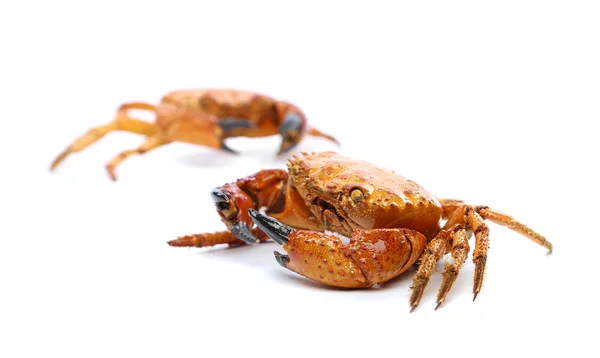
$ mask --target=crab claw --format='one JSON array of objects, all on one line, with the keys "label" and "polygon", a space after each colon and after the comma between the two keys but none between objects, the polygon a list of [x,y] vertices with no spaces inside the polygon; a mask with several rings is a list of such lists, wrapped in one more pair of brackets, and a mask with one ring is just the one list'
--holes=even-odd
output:
[{"label": "crab claw", "polygon": [[272,218],[262,214],[256,210],[252,209],[248,209],[248,214],[256,225],[263,231],[272,239],[282,246],[288,243],[288,237],[294,230],[294,229]]},{"label": "crab claw", "polygon": [[248,213],[254,223],[272,239],[282,245],[288,255],[275,251],[274,256],[279,265],[310,279],[333,286],[351,288],[360,288],[367,287],[390,280],[406,270],[414,264],[427,244],[427,238],[420,233],[409,229],[374,229],[368,230],[354,229],[348,243],[343,243],[338,236],[316,231],[295,229],[263,214],[251,208]]},{"label": "crab claw", "polygon": [[252,222],[248,216],[247,211],[253,204],[250,198],[238,188],[227,183],[225,186],[213,189],[211,195],[213,202],[222,220],[231,232],[239,239],[248,244],[256,244],[260,242],[251,232]]},{"label": "crab claw", "polygon": [[305,131],[305,125],[306,121],[300,114],[293,112],[286,114],[284,119],[281,123],[279,127],[279,133],[282,137],[282,141],[278,153],[280,155],[290,150],[294,147],[301,141]]},{"label": "crab claw", "polygon": [[235,222],[229,226],[229,230],[239,239],[243,241],[248,244],[258,244],[259,240],[253,235],[251,231],[244,223],[240,222]]},{"label": "crab claw", "polygon": [[285,255],[280,253],[276,251],[274,251],[274,253],[276,260],[282,267],[287,268],[287,264],[289,263],[290,259],[288,255]]},{"label": "crab claw", "polygon": [[216,207],[220,210],[225,210],[229,208],[229,196],[222,191],[216,188],[211,191],[211,196]]}]

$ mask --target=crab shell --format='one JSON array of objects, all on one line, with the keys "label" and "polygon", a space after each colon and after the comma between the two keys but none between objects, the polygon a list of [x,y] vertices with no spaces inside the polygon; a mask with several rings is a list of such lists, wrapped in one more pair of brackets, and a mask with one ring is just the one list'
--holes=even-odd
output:
[{"label": "crab shell", "polygon": [[293,157],[288,162],[291,183],[297,190],[307,206],[316,218],[320,219],[326,229],[348,236],[352,234],[352,229],[401,228],[411,229],[422,233],[429,238],[438,231],[443,208],[437,198],[416,183],[392,172],[369,163],[347,158],[332,152],[320,152]]}]

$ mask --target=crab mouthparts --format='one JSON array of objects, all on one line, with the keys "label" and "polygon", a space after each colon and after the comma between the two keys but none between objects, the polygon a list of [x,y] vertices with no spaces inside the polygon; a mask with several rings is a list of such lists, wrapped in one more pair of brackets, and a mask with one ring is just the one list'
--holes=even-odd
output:
[{"label": "crab mouthparts", "polygon": [[288,237],[294,230],[294,229],[274,219],[262,214],[254,209],[249,209],[248,213],[249,215],[256,225],[272,239],[281,245],[288,244]]}]

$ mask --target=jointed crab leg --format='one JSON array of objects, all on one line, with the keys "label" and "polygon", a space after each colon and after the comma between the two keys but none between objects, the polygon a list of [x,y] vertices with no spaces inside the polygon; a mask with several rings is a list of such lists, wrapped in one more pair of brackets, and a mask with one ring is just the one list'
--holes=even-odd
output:
[{"label": "jointed crab leg", "polygon": [[116,130],[126,131],[147,136],[151,136],[157,134],[157,129],[153,124],[137,119],[129,117],[127,111],[133,109],[153,111],[157,108],[153,105],[145,103],[134,102],[125,104],[119,107],[116,117],[113,121],[107,124],[93,128],[84,135],[78,138],[54,159],[50,169],[53,170],[69,155],[76,152],[79,152],[100,139],[110,132]]},{"label": "jointed crab leg", "polygon": [[481,289],[483,281],[487,258],[487,253],[489,246],[489,229],[482,218],[478,213],[476,208],[467,211],[467,221],[471,229],[475,234],[475,248],[473,254],[473,261],[475,265],[475,270],[473,288],[473,293],[474,295],[473,300],[475,300]]},{"label": "jointed crab leg", "polygon": [[543,236],[511,217],[507,215],[486,207],[482,207],[478,212],[483,218],[491,221],[499,225],[507,227],[512,230],[519,233],[536,243],[548,249],[549,253],[552,253],[553,247],[551,243]]},{"label": "jointed crab leg", "polygon": [[411,312],[415,310],[419,303],[425,288],[435,268],[436,263],[443,257],[446,252],[448,244],[448,239],[451,234],[442,229],[436,236],[427,246],[420,259],[419,267],[413,279],[412,293],[410,299]]},{"label": "jointed crab leg", "polygon": [[340,144],[339,141],[332,136],[328,134],[324,133],[313,127],[309,129],[308,134],[312,136],[320,137],[325,138],[339,145]]},{"label": "jointed crab leg", "polygon": [[[208,247],[220,244],[228,244],[232,246],[242,245],[246,243],[240,241],[231,231],[219,231],[221,232],[210,233],[194,234],[183,236],[168,242],[169,245],[175,247]],[[257,228],[252,230],[252,234],[260,241],[264,241],[269,238],[262,231]]]},{"label": "jointed crab leg", "polygon": [[469,251],[469,247],[467,233],[464,228],[459,228],[452,236],[453,245],[452,250],[452,262],[446,262],[443,276],[443,280],[438,295],[436,309],[436,311],[445,300],[447,295],[456,279],[459,271],[466,259]]},{"label": "jointed crab leg", "polygon": [[426,251],[421,258],[421,262],[413,283],[413,292],[410,300],[411,312],[416,308],[437,262],[441,259],[452,243],[452,263],[446,263],[443,280],[438,296],[436,310],[443,303],[455,280],[462,265],[467,257],[469,248],[466,228],[475,234],[475,246],[473,254],[473,260],[475,267],[473,286],[474,301],[481,290],[485,271],[489,244],[489,229],[484,220],[488,219],[496,223],[507,227],[521,234],[552,251],[552,244],[541,235],[509,216],[483,206],[474,206],[466,205],[459,201],[451,200],[441,200],[444,212],[444,217],[448,219],[446,225],[428,245]]},{"label": "jointed crab leg", "polygon": [[106,168],[112,180],[116,182],[115,168],[124,160],[129,157],[133,155],[140,155],[164,145],[170,143],[169,141],[164,139],[159,133],[155,135],[147,138],[145,142],[136,149],[128,150],[122,152],[113,158],[106,166]]}]

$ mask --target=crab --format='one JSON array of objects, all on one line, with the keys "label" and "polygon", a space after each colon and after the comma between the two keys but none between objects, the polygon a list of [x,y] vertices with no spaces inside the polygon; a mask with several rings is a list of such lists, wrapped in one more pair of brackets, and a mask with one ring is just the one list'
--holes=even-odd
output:
[{"label": "crab", "polygon": [[384,283],[404,272],[414,264],[418,265],[413,281],[410,303],[411,312],[417,307],[437,263],[448,253],[453,258],[446,262],[441,287],[438,294],[436,309],[444,302],[470,250],[469,239],[474,232],[475,244],[473,255],[474,268],[473,301],[481,290],[486,265],[489,240],[486,219],[514,230],[551,252],[553,246],[546,238],[509,216],[485,206],[466,205],[463,201],[438,199],[418,184],[395,173],[366,162],[348,158],[332,152],[298,154],[287,161],[288,172],[281,169],[261,170],[255,174],[213,189],[211,193],[216,209],[228,231],[183,236],[169,242],[170,246],[205,247],[220,244],[256,244],[269,238],[281,245],[287,253],[273,252],[277,261],[283,267],[308,278],[328,285],[349,288],[367,288]]},{"label": "crab", "polygon": [[[308,125],[305,114],[295,105],[260,94],[232,89],[206,89],[204,90],[184,90],[174,91],[165,95],[158,106],[137,102],[123,104],[118,109],[115,119],[107,124],[93,128],[72,143],[54,159],[50,168],[51,172],[70,154],[81,151],[98,140],[111,131],[120,130],[143,135],[147,138],[138,148],[121,152],[106,165],[109,176],[116,181],[116,167],[129,156],[142,154],[172,142],[183,142],[215,148],[235,153],[225,142],[226,138],[243,136],[248,137],[261,137],[279,134],[283,138],[278,153],[282,154],[292,149],[307,135],[322,137],[339,144],[335,138]],[[129,116],[129,110],[144,110],[154,112],[157,118],[153,124]]]}]

